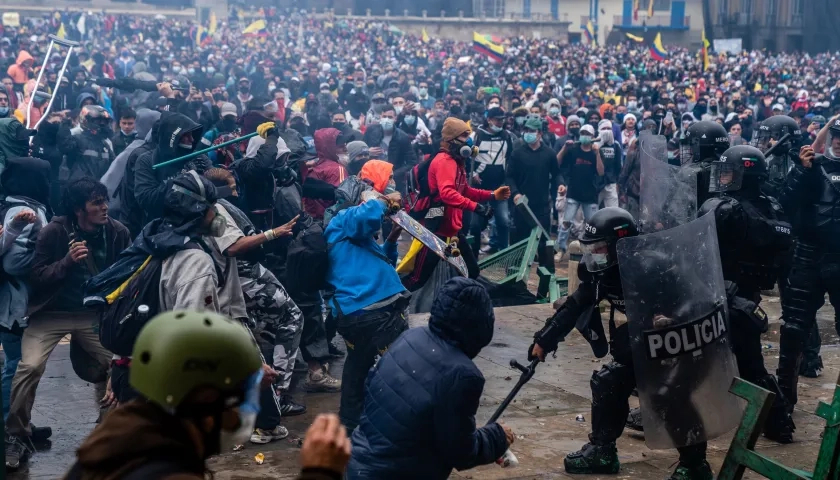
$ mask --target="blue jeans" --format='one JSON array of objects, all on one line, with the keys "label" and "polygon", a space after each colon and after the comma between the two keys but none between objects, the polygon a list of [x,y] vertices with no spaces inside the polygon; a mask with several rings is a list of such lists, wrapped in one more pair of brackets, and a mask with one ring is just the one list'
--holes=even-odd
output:
[{"label": "blue jeans", "polygon": [[[495,228],[491,230],[491,233],[489,245],[493,248],[499,250],[506,249],[509,245],[509,239],[511,220],[509,209],[509,200],[497,201],[492,199],[489,203],[494,209]],[[488,225],[488,218],[473,214],[470,226],[470,234],[475,239],[480,239],[481,233]]]},{"label": "blue jeans", "polygon": [[589,221],[592,216],[598,209],[597,203],[582,203],[571,198],[567,198],[563,219],[559,230],[557,242],[557,249],[563,252],[566,251],[571,223],[577,214],[578,209],[582,209],[585,221]]},{"label": "blue jeans", "polygon": [[22,356],[21,349],[21,340],[22,336],[9,332],[0,332],[0,344],[2,344],[5,356],[5,362],[2,375],[2,410],[4,421],[8,415],[10,404],[10,397],[13,379]]}]

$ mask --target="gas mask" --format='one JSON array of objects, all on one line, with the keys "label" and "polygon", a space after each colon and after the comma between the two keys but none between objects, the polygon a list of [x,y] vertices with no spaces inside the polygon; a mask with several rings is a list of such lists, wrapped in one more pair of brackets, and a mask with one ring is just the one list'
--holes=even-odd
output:
[{"label": "gas mask", "polygon": [[224,234],[226,227],[226,220],[219,212],[214,206],[215,215],[208,228],[208,232],[211,236],[216,238],[220,237]]}]

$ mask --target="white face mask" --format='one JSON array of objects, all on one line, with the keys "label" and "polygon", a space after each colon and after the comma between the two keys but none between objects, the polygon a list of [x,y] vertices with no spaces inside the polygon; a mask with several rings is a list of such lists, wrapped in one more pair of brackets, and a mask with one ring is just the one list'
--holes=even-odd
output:
[{"label": "white face mask", "polygon": [[497,103],[492,103],[488,105],[488,109],[497,108],[501,106]]},{"label": "white face mask", "polygon": [[345,153],[343,154],[338,154],[338,161],[341,165],[346,167],[349,163],[349,155]]}]

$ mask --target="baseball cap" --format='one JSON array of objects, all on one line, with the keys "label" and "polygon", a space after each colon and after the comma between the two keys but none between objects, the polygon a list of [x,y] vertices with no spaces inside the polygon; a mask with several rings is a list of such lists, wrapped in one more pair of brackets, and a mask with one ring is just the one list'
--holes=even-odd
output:
[{"label": "baseball cap", "polygon": [[322,89],[329,89],[330,87],[328,83],[324,82],[325,83],[321,83],[319,88]]},{"label": "baseball cap", "polygon": [[227,102],[223,103],[220,109],[221,117],[229,116],[230,115],[237,116],[237,109],[235,105],[231,103]]},{"label": "baseball cap", "polygon": [[590,136],[595,136],[595,132],[593,127],[591,125],[587,124],[581,127],[580,133],[582,134],[586,133]]},{"label": "baseball cap", "polygon": [[504,118],[505,116],[505,111],[500,107],[494,107],[490,109],[489,108],[487,115],[488,118]]},{"label": "baseball cap", "polygon": [[777,103],[772,106],[772,110],[775,111],[783,111],[784,109],[782,105]]}]

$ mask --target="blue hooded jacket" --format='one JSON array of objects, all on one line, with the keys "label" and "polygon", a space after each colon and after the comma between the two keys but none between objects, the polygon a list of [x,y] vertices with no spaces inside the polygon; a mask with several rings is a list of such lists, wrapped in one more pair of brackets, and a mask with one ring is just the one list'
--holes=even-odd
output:
[{"label": "blue hooded jacket", "polygon": [[343,315],[349,315],[373,304],[400,293],[405,290],[396,271],[388,259],[383,248],[374,241],[374,234],[379,231],[387,206],[383,200],[370,200],[358,206],[350,207],[339,212],[329,223],[324,231],[324,235],[329,246],[330,267],[326,280],[335,290],[334,301]]},{"label": "blue hooded jacket", "polygon": [[352,453],[347,472],[349,480],[421,479],[426,480],[447,479],[453,468],[462,470],[493,462],[505,452],[507,445],[503,428],[496,423],[476,429],[475,417],[484,385],[484,377],[472,360],[492,339],[495,318],[489,294],[482,285],[471,279],[456,276],[445,284],[434,301],[428,327],[410,329],[397,339],[367,376],[364,411],[358,427],[352,434]]}]

